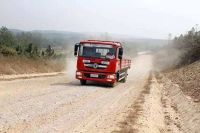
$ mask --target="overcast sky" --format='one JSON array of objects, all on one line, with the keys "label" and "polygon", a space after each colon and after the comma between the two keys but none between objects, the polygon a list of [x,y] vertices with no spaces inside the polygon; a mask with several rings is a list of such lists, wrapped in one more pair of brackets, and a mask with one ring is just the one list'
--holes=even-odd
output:
[{"label": "overcast sky", "polygon": [[200,1],[196,0],[0,0],[0,26],[6,26],[10,28],[26,30],[60,30],[64,31],[85,32],[105,32],[118,34],[122,34],[134,36],[138,37],[159,38],[166,39],[169,32],[174,36],[180,33],[184,33],[196,24],[199,24],[200,20]]}]

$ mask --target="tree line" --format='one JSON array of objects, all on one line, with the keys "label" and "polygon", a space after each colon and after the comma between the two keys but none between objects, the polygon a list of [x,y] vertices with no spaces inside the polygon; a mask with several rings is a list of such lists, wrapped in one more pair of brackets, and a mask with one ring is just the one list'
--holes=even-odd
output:
[{"label": "tree line", "polygon": [[179,36],[174,38],[173,40],[172,47],[173,47],[179,50],[183,51],[182,57],[181,58],[180,65],[189,64],[194,62],[198,60],[200,60],[200,31],[193,27],[194,28],[190,28],[192,29],[190,30],[185,34],[184,35],[182,34]]},{"label": "tree line", "polygon": [[[51,45],[51,42],[48,40],[42,37],[43,36],[39,33],[24,32],[14,33],[13,33],[5,27],[1,27],[0,30],[0,55],[3,56],[24,56],[29,58],[42,57],[51,57],[55,56],[55,54],[54,50]],[[48,46],[45,48],[41,46],[43,46]]]}]

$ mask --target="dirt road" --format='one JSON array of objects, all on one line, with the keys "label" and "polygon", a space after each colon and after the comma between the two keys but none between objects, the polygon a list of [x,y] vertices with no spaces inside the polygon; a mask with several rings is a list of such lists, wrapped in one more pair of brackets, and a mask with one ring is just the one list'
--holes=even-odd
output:
[{"label": "dirt road", "polygon": [[0,132],[72,132],[110,132],[114,130],[118,130],[118,123],[127,117],[127,112],[132,104],[137,98],[143,90],[145,82],[149,75],[152,65],[152,55],[140,55],[133,60],[132,68],[129,72],[127,83],[120,83],[115,88],[111,88],[101,85],[95,85],[92,83],[86,86],[80,86],[78,81],[74,79],[74,71],[70,71],[69,75],[59,75],[52,77],[44,77],[28,79],[20,79],[9,81],[0,81]]}]

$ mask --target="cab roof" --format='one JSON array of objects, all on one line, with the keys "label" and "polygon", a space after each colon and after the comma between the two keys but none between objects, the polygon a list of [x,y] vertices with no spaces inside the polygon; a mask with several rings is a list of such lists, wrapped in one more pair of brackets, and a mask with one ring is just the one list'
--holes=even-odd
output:
[{"label": "cab roof", "polygon": [[120,42],[113,41],[109,41],[97,40],[83,40],[85,41],[81,41],[80,44],[86,43],[99,44],[111,45],[119,47],[122,46]]}]

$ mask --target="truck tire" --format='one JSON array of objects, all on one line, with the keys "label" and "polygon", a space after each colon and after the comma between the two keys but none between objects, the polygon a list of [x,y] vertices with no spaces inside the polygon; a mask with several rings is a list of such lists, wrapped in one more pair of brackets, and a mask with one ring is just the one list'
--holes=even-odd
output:
[{"label": "truck tire", "polygon": [[115,82],[113,83],[109,83],[109,87],[115,87],[116,83]]},{"label": "truck tire", "polygon": [[123,83],[125,83],[127,79],[127,75],[128,75],[126,70],[125,75],[125,77],[120,81]]},{"label": "truck tire", "polygon": [[80,84],[82,85],[86,85],[86,82],[88,81],[84,80],[80,80]]}]

